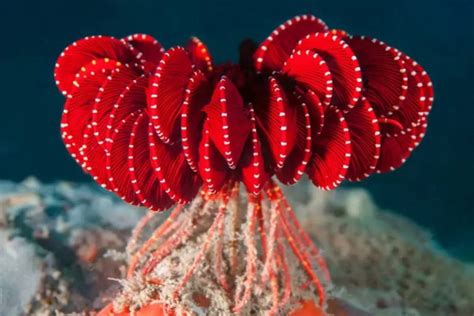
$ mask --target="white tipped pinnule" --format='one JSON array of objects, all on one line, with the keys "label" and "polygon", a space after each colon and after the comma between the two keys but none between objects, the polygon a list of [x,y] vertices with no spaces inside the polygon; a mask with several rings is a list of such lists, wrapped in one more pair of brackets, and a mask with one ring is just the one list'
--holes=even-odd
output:
[{"label": "white tipped pinnule", "polygon": [[149,118],[145,112],[141,112],[134,121],[129,140],[127,162],[129,170],[129,177],[130,183],[137,198],[142,205],[153,211],[158,211],[165,210],[173,204],[173,201],[164,190],[154,172],[151,161],[150,148],[151,144],[148,143],[149,131],[148,127],[149,123]]},{"label": "white tipped pinnule", "polygon": [[350,36],[346,41],[358,58],[364,84],[364,95],[370,103],[379,116],[389,116],[398,108],[406,97],[407,93],[408,73],[400,57],[400,52],[385,43],[374,38],[363,36]]},{"label": "white tipped pinnule", "polygon": [[[127,91],[127,87],[139,77],[141,73],[136,67],[126,67],[125,65],[121,65],[112,71],[105,81],[101,85],[93,103],[91,120],[94,136],[101,147],[107,152],[110,139],[110,129],[114,126],[109,117],[112,116],[115,111],[116,103],[122,98],[123,94]],[[141,104],[144,108],[146,105],[144,99]],[[132,108],[128,111],[132,112],[134,109]]]},{"label": "white tipped pinnule", "polygon": [[236,169],[237,165],[237,161],[234,161],[234,156],[232,151],[229,130],[230,128],[228,118],[228,113],[227,108],[228,106],[228,102],[225,83],[229,80],[225,77],[222,77],[217,87],[219,91],[220,96],[219,101],[221,109],[220,113],[222,122],[222,133],[224,140],[223,139],[224,151],[224,156],[230,169]]},{"label": "white tipped pinnule", "polygon": [[352,111],[344,115],[347,122],[351,138],[351,158],[348,171],[345,177],[350,181],[360,181],[366,178],[373,173],[378,161],[380,155],[381,139],[381,134],[379,125],[379,121],[373,109],[368,101],[363,97]]},{"label": "white tipped pinnule", "polygon": [[204,73],[209,73],[213,71],[214,67],[212,58],[208,48],[198,37],[194,36],[190,38],[190,39],[186,48],[188,52],[195,67]]},{"label": "white tipped pinnule", "polygon": [[95,102],[103,84],[114,70],[120,67],[120,63],[106,59],[94,59],[88,64],[81,68],[80,72],[75,75],[74,84],[71,92],[67,97],[61,120],[61,134],[66,147],[69,152],[79,165],[84,165],[83,156],[78,152],[79,148],[84,144],[84,132],[88,124],[91,124],[91,118],[93,114],[93,105]]},{"label": "white tipped pinnule", "polygon": [[118,124],[115,127],[111,136],[109,151],[105,162],[108,179],[111,187],[111,191],[115,193],[126,202],[133,205],[141,205],[140,201],[136,195],[132,185],[130,185],[130,168],[128,164],[128,153],[131,134],[135,121],[142,111],[143,110],[138,110],[131,113]]},{"label": "white tipped pinnule", "polygon": [[337,187],[343,180],[348,170],[351,157],[351,141],[349,128],[342,112],[334,106],[330,106],[326,110],[323,130],[319,136],[313,140],[313,155],[308,164],[307,174],[315,185],[323,190],[331,190]]},{"label": "white tipped pinnule", "polygon": [[124,44],[128,46],[133,53],[136,59],[139,60],[145,72],[153,71],[154,69],[161,59],[166,50],[163,47],[155,38],[150,35],[141,33],[129,35],[121,39]]},{"label": "white tipped pinnule", "polygon": [[187,203],[191,201],[197,193],[202,183],[200,176],[190,169],[182,152],[181,144],[166,144],[161,141],[158,136],[154,125],[150,120],[148,127],[148,134],[147,134],[150,153],[150,160],[152,168],[160,183],[160,187],[171,199],[177,203]]},{"label": "white tipped pinnule", "polygon": [[362,77],[361,70],[358,59],[355,53],[343,38],[330,32],[320,32],[309,34],[299,41],[295,48],[295,51],[299,50],[303,51],[310,50],[321,55],[328,66],[332,76],[333,86],[333,96],[330,104],[337,106],[340,110],[348,111],[353,108],[361,96],[362,88]]},{"label": "white tipped pinnule", "polygon": [[308,34],[318,32],[324,32],[328,30],[327,26],[322,20],[311,15],[301,15],[288,20],[275,29],[260,45],[254,55],[254,64],[257,72],[266,71],[279,71],[284,63],[290,55],[299,39],[302,38]]},{"label": "white tipped pinnule", "polygon": [[236,169],[242,155],[246,142],[251,131],[251,123],[241,95],[238,89],[232,81],[227,76],[222,76],[220,80],[215,87],[210,102],[203,109],[207,116],[207,124],[209,131],[210,138],[221,155],[225,160],[228,167],[232,170]]},{"label": "white tipped pinnule", "polygon": [[201,130],[204,119],[204,115],[201,108],[206,104],[207,100],[206,98],[207,94],[203,94],[203,88],[207,88],[208,82],[204,74],[199,70],[195,70],[189,81],[185,91],[185,95],[181,109],[181,120],[180,124],[181,136],[181,145],[187,162],[189,166],[194,172],[198,172],[199,148],[199,142]]},{"label": "white tipped pinnule", "polygon": [[270,103],[266,117],[258,116],[259,119],[269,136],[269,141],[274,161],[277,169],[281,169],[288,155],[292,149],[294,144],[293,134],[295,129],[296,123],[294,120],[294,109],[289,106],[287,98],[283,90],[278,81],[273,77],[269,78],[270,99]]},{"label": "white tipped pinnule", "polygon": [[291,105],[296,109],[296,123],[297,125],[295,139],[295,145],[289,154],[282,168],[276,171],[276,174],[279,180],[284,184],[290,185],[296,183],[302,176],[306,170],[309,161],[312,155],[312,138],[313,134],[308,106],[303,97],[303,96],[295,92],[290,101]]},{"label": "white tipped pinnule", "polygon": [[104,59],[112,63],[133,64],[138,62],[133,53],[128,46],[119,40],[108,36],[90,36],[74,42],[66,48],[60,55],[55,63],[54,78],[59,90],[65,95],[71,94],[74,84],[74,79],[81,70],[81,68],[86,66],[95,60]]},{"label": "white tipped pinnule", "polygon": [[263,154],[261,141],[259,137],[257,129],[257,125],[254,108],[252,104],[249,104],[250,119],[252,123],[251,135],[251,154],[250,158],[247,163],[242,166],[242,180],[246,187],[248,192],[254,195],[258,195],[260,193],[268,179],[269,175],[265,169],[265,163]]},{"label": "white tipped pinnule", "polygon": [[293,79],[299,84],[312,91],[316,94],[323,104],[327,106],[330,105],[333,95],[334,88],[332,75],[328,66],[322,57],[318,53],[308,49],[303,51],[299,50],[293,52],[285,63],[282,70],[284,73]]},{"label": "white tipped pinnule", "polygon": [[[143,74],[134,78],[120,86],[125,88],[123,88],[108,112],[104,113],[104,117],[102,125],[103,132],[100,132],[105,135],[105,149],[108,150],[110,146],[115,127],[119,125],[122,120],[126,118],[132,113],[139,110],[144,110],[146,107],[146,90],[148,81],[148,77]],[[129,71],[123,71],[120,73],[126,76],[130,75]]]},{"label": "white tipped pinnule", "polygon": [[188,54],[184,48],[180,47],[176,47],[168,50],[158,64],[154,73],[150,80],[150,85],[148,93],[148,111],[153,125],[160,140],[167,144],[175,143],[179,138],[179,127],[177,123],[181,110],[185,95],[185,91],[193,71],[193,66]]}]

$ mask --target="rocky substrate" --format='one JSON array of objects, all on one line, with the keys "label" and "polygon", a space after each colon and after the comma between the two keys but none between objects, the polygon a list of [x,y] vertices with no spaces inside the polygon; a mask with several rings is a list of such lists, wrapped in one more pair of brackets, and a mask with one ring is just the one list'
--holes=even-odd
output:
[{"label": "rocky substrate", "polygon": [[[123,277],[125,267],[120,258],[134,225],[144,214],[145,210],[129,206],[92,184],[75,184],[63,182],[45,185],[34,179],[28,179],[21,183],[0,181],[0,315],[57,315],[98,310],[115,295],[120,286],[116,280]],[[437,246],[428,232],[404,218],[375,206],[367,192],[359,189],[322,192],[304,184],[288,189],[288,195],[302,223],[320,247],[328,261],[334,284],[332,295],[358,309],[357,315],[474,315],[474,271],[472,266],[453,259]]]}]

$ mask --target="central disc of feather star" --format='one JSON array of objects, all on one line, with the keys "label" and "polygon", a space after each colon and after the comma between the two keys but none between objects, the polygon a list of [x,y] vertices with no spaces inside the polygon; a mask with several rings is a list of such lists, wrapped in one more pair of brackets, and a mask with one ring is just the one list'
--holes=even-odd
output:
[{"label": "central disc of feather star", "polygon": [[[331,29],[319,19],[310,15],[295,16],[278,27],[259,46],[249,39],[241,42],[239,63],[214,64],[206,46],[194,36],[184,47],[177,46],[166,50],[150,35],[137,34],[118,39],[107,36],[86,37],[68,46],[57,60],[54,76],[59,90],[67,97],[61,121],[61,134],[68,152],[95,181],[127,202],[154,210],[165,210],[178,203],[177,209],[196,198],[209,197],[211,203],[222,199],[223,203],[212,227],[221,225],[231,190],[241,183],[247,188],[250,210],[258,209],[264,197],[275,204],[275,209],[286,203],[273,178],[287,185],[297,183],[305,173],[316,187],[326,190],[334,189],[344,180],[359,181],[375,173],[387,172],[400,167],[423,138],[434,97],[431,81],[424,69],[410,57],[381,41],[363,36],[353,36],[342,30]],[[270,231],[283,234],[318,291],[320,305],[324,305],[324,292],[308,260],[317,251],[303,232],[298,232],[296,219],[287,220],[279,213],[280,220],[270,225]],[[129,267],[131,272],[138,264],[137,260]],[[318,259],[320,268],[325,266],[323,259]],[[249,217],[249,226],[258,215]],[[296,244],[291,243],[295,238],[301,241]],[[158,262],[152,255],[151,262]]]}]

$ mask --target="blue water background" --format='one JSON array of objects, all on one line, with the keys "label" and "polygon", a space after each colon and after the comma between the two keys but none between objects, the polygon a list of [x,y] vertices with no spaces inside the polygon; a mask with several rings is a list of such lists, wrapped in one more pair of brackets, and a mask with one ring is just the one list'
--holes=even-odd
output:
[{"label": "blue water background", "polygon": [[422,64],[430,74],[434,82],[436,98],[425,140],[405,166],[392,174],[374,176],[360,184],[371,192],[379,205],[399,211],[430,229],[442,244],[454,252],[474,259],[474,214],[473,210],[474,144],[473,122],[474,106],[474,1],[468,0],[328,1],[226,1],[83,0],[79,1],[27,1],[3,2],[0,11],[1,38],[0,61],[0,110],[0,178],[18,180],[33,174],[45,182],[60,179],[88,181],[66,152],[60,139],[58,126],[64,98],[57,91],[52,78],[52,72],[56,57],[66,45],[84,36],[98,34],[121,36],[137,32],[151,33],[166,47],[184,43],[191,34],[200,37],[208,46],[217,61],[236,60],[239,41],[247,36],[261,41],[279,24],[296,14],[313,13],[327,22],[330,27],[346,29],[353,34],[364,34],[374,36],[406,52]]}]

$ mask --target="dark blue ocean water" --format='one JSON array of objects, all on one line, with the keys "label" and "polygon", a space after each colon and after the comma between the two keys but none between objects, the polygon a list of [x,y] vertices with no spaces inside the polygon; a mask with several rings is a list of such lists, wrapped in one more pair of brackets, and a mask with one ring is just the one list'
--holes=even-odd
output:
[{"label": "dark blue ocean water", "polygon": [[34,175],[45,181],[60,179],[87,180],[63,148],[58,129],[63,100],[53,83],[52,72],[56,57],[67,44],[86,35],[102,34],[118,36],[139,32],[152,34],[167,47],[182,43],[191,35],[199,36],[209,47],[217,61],[236,60],[238,43],[245,37],[252,37],[260,42],[276,26],[296,14],[313,13],[327,22],[330,27],[346,29],[353,34],[365,34],[379,38],[411,55],[425,67],[434,81],[436,99],[429,123],[427,137],[405,166],[392,174],[376,176],[360,184],[371,191],[379,205],[397,210],[430,229],[441,243],[453,251],[474,259],[474,211],[472,179],[474,175],[474,134],[473,130],[474,102],[474,0],[409,0],[387,1],[374,0],[314,1],[223,1],[95,0],[67,1],[28,1],[2,2],[0,13],[0,24],[2,32],[0,55],[0,89],[1,93],[0,118],[0,178],[20,180],[29,175]]}]

